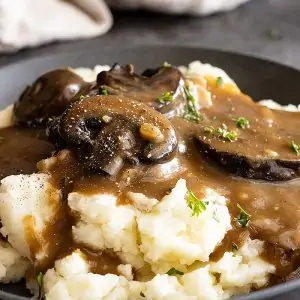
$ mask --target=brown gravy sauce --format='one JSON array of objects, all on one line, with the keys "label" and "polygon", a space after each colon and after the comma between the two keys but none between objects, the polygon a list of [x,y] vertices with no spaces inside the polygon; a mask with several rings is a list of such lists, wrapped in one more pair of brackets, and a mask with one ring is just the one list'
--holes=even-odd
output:
[{"label": "brown gravy sauce", "polygon": [[[74,245],[71,236],[71,227],[74,222],[74,217],[69,214],[66,202],[67,194],[71,191],[76,191],[88,194],[100,193],[104,192],[118,195],[120,204],[127,202],[126,192],[130,191],[143,193],[149,197],[160,199],[173,187],[179,178],[186,179],[188,187],[200,198],[205,188],[210,187],[229,199],[228,205],[232,219],[232,229],[227,234],[224,240],[211,256],[213,260],[219,259],[225,251],[231,251],[233,242],[239,247],[248,236],[266,241],[267,247],[262,257],[277,266],[277,272],[270,284],[284,281],[289,274],[299,267],[300,232],[300,178],[287,182],[273,183],[254,181],[233,177],[212,162],[204,159],[194,145],[193,136],[199,129],[198,125],[175,116],[171,120],[177,133],[181,148],[187,149],[183,152],[178,151],[175,158],[176,172],[170,170],[168,178],[159,176],[160,172],[165,175],[166,165],[127,167],[115,178],[94,174],[85,174],[72,153],[64,151],[61,157],[54,166],[46,171],[52,173],[56,185],[64,191],[64,202],[60,217],[55,225],[57,236],[48,236],[49,241],[54,240],[51,251],[53,255],[40,266],[41,271],[51,267],[56,259],[70,253],[73,249],[80,248],[86,256],[94,272],[104,274],[108,272],[117,273],[117,266],[120,262],[112,253],[96,253],[80,245]],[[50,156],[54,146],[47,142],[41,130],[13,127],[0,130],[0,170],[1,178],[12,174],[29,173],[37,171],[36,164],[40,160]],[[203,109],[203,113],[208,115],[215,114],[217,122],[234,126],[231,118],[250,115],[240,104],[241,97],[247,97],[241,94],[233,95],[219,89],[212,89],[214,105],[210,108]],[[249,225],[246,229],[239,227],[235,219],[239,213],[238,203],[252,216]],[[264,118],[262,121],[256,120],[255,130],[265,130]],[[282,146],[282,153],[287,156],[293,156],[291,150]],[[279,125],[272,129],[268,128],[268,135],[275,135]],[[300,126],[300,117],[291,113],[290,117],[297,120]],[[288,116],[283,111],[283,122],[287,122]],[[233,148],[242,146],[238,143],[230,143]],[[40,164],[39,169],[44,171],[44,166]],[[284,141],[277,141],[283,145]],[[39,247],[31,250],[35,252]]]}]

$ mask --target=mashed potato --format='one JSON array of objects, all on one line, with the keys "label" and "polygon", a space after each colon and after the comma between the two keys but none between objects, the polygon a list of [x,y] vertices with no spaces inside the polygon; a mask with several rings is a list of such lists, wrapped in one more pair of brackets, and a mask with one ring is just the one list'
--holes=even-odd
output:
[{"label": "mashed potato", "polygon": [[149,214],[142,213],[137,216],[137,223],[139,234],[141,240],[140,249],[144,256],[145,261],[151,265],[152,271],[163,274],[173,267],[179,270],[185,271],[187,267],[197,261],[205,262],[209,260],[209,256],[224,237],[226,232],[231,228],[229,212],[226,205],[226,199],[210,189],[206,191],[206,196],[201,200],[207,204],[207,209],[197,217],[193,215],[192,210],[187,206],[186,199],[187,191],[186,180],[180,179],[170,194],[165,196],[160,203],[155,206]]},{"label": "mashed potato", "polygon": [[73,232],[74,240],[87,245],[96,250],[112,249],[122,259],[124,263],[128,263],[139,269],[144,265],[144,262],[138,246],[138,236],[136,222],[136,212],[128,205],[117,206],[116,204],[117,198],[112,195],[93,195],[91,196],[78,193],[70,193],[68,197],[68,203],[71,211],[80,215],[80,219],[73,228]]},{"label": "mashed potato", "polygon": [[[94,274],[90,273],[88,264],[85,260],[84,255],[78,250],[74,252],[70,255],[56,262],[54,268],[47,271],[44,277],[44,286],[47,300],[58,299],[74,299],[79,300],[108,299],[106,300],[119,299],[125,300],[134,299],[151,299],[155,300],[166,299],[202,299],[213,300],[226,299],[234,294],[249,291],[251,286],[260,287],[265,284],[269,273],[274,272],[275,268],[269,264],[262,262],[259,257],[262,247],[262,242],[255,240],[254,241],[248,240],[242,248],[235,254],[227,252],[219,262],[197,268],[185,274],[176,276],[170,276],[166,274],[157,274],[151,280],[143,282],[129,280],[123,276],[119,276],[111,274],[103,275]],[[221,274],[220,282],[217,281],[216,274]]]},{"label": "mashed potato", "polygon": [[[74,239],[98,250],[113,249],[124,263],[118,267],[119,272],[126,276],[92,274],[83,254],[78,250],[63,259],[56,261],[54,268],[47,271],[44,279],[46,295],[46,299],[140,299],[141,292],[148,299],[190,299],[225,299],[234,294],[248,291],[253,287],[260,287],[266,284],[269,274],[275,272],[275,267],[263,261],[259,256],[263,248],[263,242],[249,240],[236,253],[226,252],[219,262],[212,263],[208,262],[208,256],[222,240],[226,232],[230,227],[230,218],[225,198],[208,189],[204,199],[207,203],[207,210],[198,216],[193,216],[191,210],[187,205],[185,197],[187,191],[185,180],[179,180],[170,194],[166,196],[148,212],[140,211],[132,204],[117,206],[114,195],[101,195],[85,196],[78,193],[69,193],[68,203],[71,210],[79,216],[77,224],[73,228]],[[15,243],[15,247],[27,254],[28,246],[24,240],[25,225],[20,220],[14,231],[4,214],[7,203],[4,199],[9,199],[12,203],[18,202],[17,206],[13,205],[11,215],[24,216],[29,213],[36,218],[37,229],[46,226],[51,211],[47,198],[49,186],[48,174],[10,176],[3,181],[0,190],[1,209],[0,213],[4,231],[12,242],[22,238],[25,244]],[[148,263],[153,273],[152,279],[142,282],[132,280],[132,267],[139,269],[144,263]],[[174,267],[183,276],[171,276],[165,273]],[[37,197],[44,204],[41,208],[36,201]],[[11,264],[6,263],[12,273],[14,269]],[[159,233],[164,228],[163,239]],[[54,195],[59,196],[59,191],[54,191]],[[14,274],[16,279],[23,275]]]},{"label": "mashed potato", "polygon": [[27,270],[30,265],[30,263],[27,259],[23,257],[13,248],[11,246],[9,243],[2,241],[0,243],[0,282],[7,283],[12,282],[16,282],[23,278],[25,275],[26,270]]},{"label": "mashed potato", "polygon": [[[61,192],[53,187],[50,181],[50,176],[45,174],[33,174],[31,175],[15,175],[6,177],[1,181],[0,194],[0,217],[2,225],[1,232],[3,236],[7,237],[9,243],[23,256],[29,259],[42,259],[47,252],[48,242],[44,238],[42,233],[45,228],[54,218],[60,206],[61,196]],[[40,244],[40,251],[33,256],[29,243],[33,241],[28,238],[27,231],[31,232],[30,237],[35,239]]]},{"label": "mashed potato", "polygon": [[[207,188],[202,199],[206,204],[206,209],[196,217],[186,203],[187,187],[184,179],[180,179],[170,193],[161,199],[149,199],[145,195],[132,191],[127,194],[128,200],[127,205],[117,205],[118,198],[112,194],[99,194],[91,195],[72,192],[68,195],[68,206],[76,218],[72,231],[74,241],[97,251],[113,250],[123,263],[118,266],[119,275],[110,274],[102,275],[91,273],[89,265],[84,254],[78,250],[74,251],[69,255],[56,261],[54,267],[48,270],[44,276],[44,292],[47,300],[56,300],[131,299],[203,299],[212,300],[227,299],[233,295],[248,292],[253,288],[259,288],[266,285],[270,274],[275,273],[275,267],[259,258],[265,245],[262,241],[249,239],[235,252],[226,252],[218,262],[211,262],[208,257],[222,241],[227,231],[231,229],[231,220],[227,205],[227,199],[212,189]],[[48,245],[42,233],[53,221],[61,203],[61,191],[52,186],[50,175],[40,174],[8,176],[0,182],[0,218],[2,225],[1,232],[9,242],[0,242],[0,282],[12,282],[20,280],[24,275],[31,262],[42,259],[47,253]],[[197,96],[197,107],[211,106],[211,96],[207,88],[207,84],[218,77],[222,77],[224,83],[238,92],[240,91],[232,79],[221,69],[194,61],[187,67],[179,67],[184,75],[191,80],[191,89]],[[93,69],[80,68],[75,71],[88,81],[93,81],[100,71],[109,69],[109,66],[97,66]],[[41,246],[37,253],[33,253],[26,233],[29,225],[35,238]],[[9,126],[13,120],[11,107],[5,111],[5,121],[0,127]],[[139,281],[133,280],[133,270],[137,271]],[[176,277],[167,271],[176,270]]]},{"label": "mashed potato", "polygon": [[186,199],[187,189],[185,180],[181,179],[169,195],[165,196],[162,201],[155,205],[149,213],[140,211],[131,205],[116,206],[117,198],[111,195],[87,195],[76,193],[69,194],[68,203],[72,211],[80,215],[80,219],[73,229],[74,240],[98,250],[113,249],[125,263],[130,263],[136,268],[141,268],[145,261],[150,265],[153,272],[163,274],[173,267],[184,270],[196,261],[206,262],[214,249],[223,239],[227,230],[231,229],[230,217],[226,204],[226,199],[211,190],[207,190],[207,196],[202,200],[208,203],[207,209],[198,217],[192,216],[192,210],[187,206]]}]

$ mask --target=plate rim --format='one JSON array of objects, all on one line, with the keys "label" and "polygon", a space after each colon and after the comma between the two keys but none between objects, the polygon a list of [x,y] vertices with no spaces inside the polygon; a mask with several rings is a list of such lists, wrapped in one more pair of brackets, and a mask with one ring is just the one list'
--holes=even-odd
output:
[{"label": "plate rim", "polygon": [[[300,73],[300,67],[293,66],[287,63],[277,61],[276,59],[267,57],[263,55],[256,53],[244,52],[237,50],[219,49],[215,47],[199,47],[195,45],[191,45],[185,46],[173,44],[137,44],[132,46],[126,46],[121,50],[124,51],[135,50],[139,48],[171,49],[190,50],[195,50],[211,52],[216,53],[221,53],[225,55],[230,55],[243,57],[249,59],[254,59],[260,61],[264,63],[268,63],[289,69]],[[0,66],[0,70],[15,66],[20,65],[25,62],[36,61],[46,58],[52,58],[58,57],[62,55],[72,54],[79,53],[77,54],[90,53],[95,53],[94,47],[89,49],[84,49],[80,50],[76,49],[65,50],[58,53],[53,54],[45,53],[35,54],[32,56],[23,58],[19,58],[16,60],[10,60],[9,55],[14,55],[9,53],[8,57],[9,61],[5,62],[4,60]],[[108,51],[110,50],[110,46],[105,46],[100,50]],[[20,53],[14,53],[17,54],[22,54]],[[206,63],[211,63],[209,62],[203,62]]]}]

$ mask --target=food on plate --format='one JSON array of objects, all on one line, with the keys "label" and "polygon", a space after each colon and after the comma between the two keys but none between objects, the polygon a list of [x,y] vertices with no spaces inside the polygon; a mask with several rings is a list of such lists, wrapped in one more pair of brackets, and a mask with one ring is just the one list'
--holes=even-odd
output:
[{"label": "food on plate", "polygon": [[57,69],[44,74],[23,91],[16,103],[1,112],[0,137],[0,282],[7,284],[26,278],[27,286],[35,296],[47,299],[225,299],[277,284],[297,277],[299,272],[300,246],[299,224],[300,168],[300,115],[296,106],[283,107],[271,100],[263,100],[258,104],[242,92],[231,78],[221,69],[196,61],[185,67],[178,67],[165,63],[137,74],[132,65],[97,66],[93,69]]}]

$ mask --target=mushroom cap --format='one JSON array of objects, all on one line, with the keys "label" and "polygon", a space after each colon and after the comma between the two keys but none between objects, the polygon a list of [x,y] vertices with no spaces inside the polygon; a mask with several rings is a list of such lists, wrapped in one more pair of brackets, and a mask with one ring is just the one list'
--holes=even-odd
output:
[{"label": "mushroom cap", "polygon": [[32,125],[43,124],[48,118],[61,115],[67,107],[73,100],[74,96],[83,90],[87,89],[89,84],[86,82],[79,76],[70,70],[66,69],[57,69],[44,74],[40,77],[30,86],[25,89],[14,106],[14,111],[17,123],[25,124],[30,126]]},{"label": "mushroom cap", "polygon": [[[111,175],[115,175],[120,169],[125,162],[134,163],[138,163],[141,161],[151,163],[157,163],[167,160],[177,148],[177,139],[175,131],[170,121],[161,114],[150,107],[144,104],[123,96],[117,95],[101,96],[87,97],[72,104],[65,112],[54,127],[55,132],[52,137],[58,133],[57,141],[62,140],[69,147],[75,150],[83,164],[90,170],[99,171],[103,171]],[[145,124],[150,124],[156,128],[155,132],[159,132],[160,136],[157,140],[149,138],[141,133],[140,129]]]},{"label": "mushroom cap", "polygon": [[[180,71],[176,68],[171,66],[161,67],[151,70],[147,70],[141,75],[135,73],[133,65],[122,66],[116,63],[109,71],[103,71],[97,75],[97,84],[98,88],[105,88],[109,94],[115,94],[122,95],[143,103],[166,115],[169,118],[175,115],[182,115],[184,106],[185,97],[183,91],[184,79]],[[169,97],[164,97],[164,95],[169,95]]]}]

